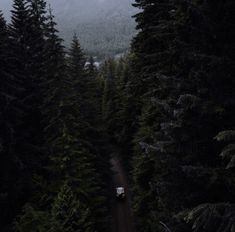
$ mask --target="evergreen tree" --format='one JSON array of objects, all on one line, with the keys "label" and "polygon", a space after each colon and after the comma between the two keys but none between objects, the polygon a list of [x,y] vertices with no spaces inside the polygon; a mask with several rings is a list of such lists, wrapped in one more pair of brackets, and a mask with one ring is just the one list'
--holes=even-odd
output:
[{"label": "evergreen tree", "polygon": [[[32,104],[31,106],[33,96],[32,89],[32,83],[31,66],[30,43],[30,23],[29,25],[30,15],[26,0],[15,0],[13,3],[13,7],[11,21],[9,28],[10,41],[12,53],[14,54],[14,58],[13,63],[15,75],[19,83],[19,85],[22,90],[18,98],[22,103],[22,107],[23,115],[22,122],[19,126],[18,131],[20,139],[19,143],[17,148],[19,153],[19,157],[24,167],[22,171],[22,178],[27,179],[30,181],[28,177],[30,177],[35,170],[41,165],[38,159],[34,159],[36,152],[39,156],[38,149],[38,144],[33,139],[33,131],[37,134],[37,124],[32,123],[30,127],[25,126],[32,122],[32,119],[28,120],[32,112]],[[29,159],[29,154],[31,154],[31,158]]]},{"label": "evergreen tree", "polygon": [[29,44],[30,35],[29,33],[30,27],[29,22],[30,14],[28,8],[28,6],[26,0],[14,0],[13,5],[13,10],[11,11],[12,15],[11,18],[11,22],[9,26],[9,31],[11,39],[11,43],[12,49],[14,53],[17,57],[16,70],[19,73],[21,69],[22,80],[24,77],[24,85],[27,80],[29,83],[29,70],[28,72],[29,64]]},{"label": "evergreen tree", "polygon": [[29,106],[28,111],[26,117],[27,125],[31,128],[29,141],[31,141],[31,144],[40,152],[39,157],[43,157],[43,151],[37,148],[42,147],[43,141],[43,131],[41,107],[43,101],[42,90],[42,84],[46,74],[45,59],[46,61],[45,47],[46,43],[45,39],[46,37],[45,33],[46,23],[46,2],[43,0],[27,0],[27,5],[29,14],[28,27],[30,37],[28,43],[29,61],[27,69],[29,73],[30,81],[29,79],[27,89],[26,91],[25,104]]},{"label": "evergreen tree", "polygon": [[126,166],[130,165],[131,156],[130,155],[132,148],[132,141],[135,131],[136,127],[137,119],[134,102],[133,94],[131,91],[131,76],[132,74],[130,68],[130,57],[124,57],[117,61],[107,60],[101,68],[100,73],[100,78],[103,82],[103,119],[105,124],[113,143],[120,147],[120,152],[125,161]]},{"label": "evergreen tree", "polygon": [[[75,34],[73,37],[72,43],[69,52],[69,58],[68,60],[70,73],[71,77],[79,83],[77,87],[78,87],[77,91],[79,91],[81,95],[85,88],[84,87],[82,84],[84,84],[83,77],[84,79],[84,68],[86,60],[85,59],[84,54],[81,48],[77,35]],[[80,83],[80,87],[79,85]]]},{"label": "evergreen tree", "polygon": [[[23,0],[15,0],[13,4],[12,18],[10,28],[11,49],[15,56],[14,63],[15,69],[15,73],[18,77],[20,85],[24,90],[19,97],[22,104],[24,114],[23,121],[19,128],[21,140],[18,146],[18,150],[21,151],[21,158],[24,164],[25,172],[31,178],[33,173],[38,172],[42,165],[41,165],[45,158],[42,149],[43,138],[42,127],[42,120],[40,108],[42,103],[41,88],[41,80],[43,77],[43,73],[45,70],[43,53],[45,44],[43,28],[44,26],[45,2],[40,2],[41,6],[39,8],[39,2],[36,8],[36,2],[31,2]],[[29,153],[31,157],[29,159]]]},{"label": "evergreen tree", "polygon": [[33,230],[39,232],[45,232],[49,231],[51,227],[50,222],[51,214],[45,211],[36,210],[31,204],[26,204],[23,208],[22,213],[16,220],[14,224],[14,231],[19,232],[30,232]]},{"label": "evergreen tree", "polygon": [[136,128],[137,121],[137,117],[135,109],[135,102],[133,98],[133,94],[131,91],[131,83],[132,73],[130,69],[130,57],[125,57],[119,61],[117,68],[117,72],[116,76],[117,80],[117,98],[116,96],[117,102],[117,112],[115,116],[116,132],[115,132],[117,144],[122,148],[121,154],[125,160],[125,164],[126,163],[128,167],[130,164],[132,149],[133,144],[132,143],[133,138]]},{"label": "evergreen tree", "polygon": [[[230,55],[224,48],[224,44],[231,44],[229,39],[224,42],[218,40],[224,35],[221,29],[225,17],[233,20],[225,3],[221,9],[221,3],[215,4],[208,1],[201,3],[180,1],[176,2],[167,1],[162,2],[137,1],[136,6],[141,7],[144,11],[137,15],[138,26],[141,31],[133,42],[134,61],[138,64],[132,67],[140,73],[140,77],[136,76],[136,82],[143,81],[142,96],[144,96],[140,128],[135,140],[137,144],[133,162],[134,189],[135,193],[134,204],[139,220],[140,231],[151,231],[160,228],[172,227],[176,231],[190,231],[190,225],[183,225],[181,220],[174,224],[173,215],[183,215],[188,210],[202,203],[213,202],[216,210],[225,206],[220,207],[217,203],[229,199],[232,204],[233,192],[229,195],[225,193],[226,185],[232,190],[234,185],[228,183],[227,175],[221,165],[218,155],[219,146],[214,142],[213,138],[220,128],[226,127],[228,121],[232,123],[230,119],[223,121],[227,117],[233,117],[233,95],[230,94],[230,102],[223,93],[219,98],[215,97],[216,93],[232,92],[228,88],[234,84],[230,73],[233,67],[229,68],[222,60],[228,59],[233,62]],[[208,209],[209,205],[202,205],[201,218],[194,219],[204,223],[206,212],[213,212]],[[215,12],[223,9],[221,25],[214,16]],[[193,228],[197,231],[201,227],[194,224]],[[200,207],[191,213],[196,216]],[[205,231],[212,231],[209,225]],[[149,49],[153,44],[157,44],[153,49]],[[234,37],[231,32],[227,38]]]},{"label": "evergreen tree", "polygon": [[[26,203],[31,197],[35,196],[36,188],[35,179],[43,169],[44,164],[47,159],[43,150],[43,139],[42,124],[41,109],[40,109],[42,101],[41,90],[41,82],[42,74],[41,70],[45,69],[43,62],[42,52],[44,49],[45,44],[44,37],[44,31],[40,29],[44,26],[44,21],[38,18],[44,18],[45,11],[37,10],[41,7],[37,8],[33,7],[33,2],[29,2],[24,0],[14,0],[11,21],[9,28],[10,41],[12,54],[14,55],[13,63],[14,75],[15,75],[21,91],[17,96],[21,103],[22,117],[22,121],[17,128],[18,139],[17,143],[18,161],[21,165],[18,177],[20,181],[20,185],[23,190],[22,196],[20,200],[18,200],[19,207]],[[45,3],[41,3],[42,10],[45,6]],[[41,39],[39,44],[39,34],[41,34]],[[17,113],[15,117],[19,117],[19,113]],[[36,19],[36,15],[37,13],[38,21]],[[40,43],[40,50],[38,47]]]},{"label": "evergreen tree", "polygon": [[[79,105],[79,111],[85,113],[86,111],[87,106],[84,101],[86,96],[85,96],[87,92],[86,80],[85,69],[85,64],[86,60],[83,52],[80,45],[77,35],[75,34],[72,41],[71,46],[69,50],[68,67],[68,72],[70,77],[74,84],[74,89],[76,92],[76,96],[78,97],[77,102]],[[83,116],[81,113],[81,117]],[[84,121],[87,119],[83,119]]]},{"label": "evergreen tree", "polygon": [[17,78],[17,70],[14,65],[15,55],[11,49],[11,45],[7,25],[0,11],[0,77],[1,81],[0,90],[0,103],[1,107],[0,112],[0,125],[1,129],[0,136],[0,148],[1,170],[0,177],[1,181],[0,188],[0,196],[1,214],[0,227],[6,231],[10,231],[9,224],[21,206],[24,198],[25,190],[24,180],[21,176],[21,170],[23,165],[20,153],[17,148],[20,142],[20,137],[19,128],[22,122],[23,113],[21,109],[21,105],[19,97],[23,90]]},{"label": "evergreen tree", "polygon": [[[11,223],[18,213],[15,225],[15,231],[48,231],[53,230],[72,231],[107,231],[107,225],[106,197],[104,180],[107,174],[103,169],[107,169],[108,164],[101,159],[103,150],[102,131],[99,127],[101,110],[101,98],[98,87],[97,72],[91,57],[89,67],[85,70],[85,58],[75,35],[68,59],[67,58],[50,8],[48,17],[46,13],[46,2],[42,0],[15,0],[13,4],[12,18],[8,33],[6,24],[2,16],[0,18],[0,61],[1,65],[0,70],[1,74],[0,101],[2,107],[0,111],[0,123],[3,129],[0,134],[1,172],[0,201],[3,208],[1,226],[5,231],[12,231]],[[64,194],[68,201],[74,198],[68,205],[72,214],[69,222],[65,226],[57,216],[60,212]],[[66,185],[57,197],[60,187],[67,181],[72,189]],[[80,217],[78,221],[74,210],[81,211]],[[96,142],[96,136],[102,139]],[[53,221],[47,220],[52,215]]]},{"label": "evergreen tree", "polygon": [[50,231],[55,232],[67,232],[65,231],[71,232],[75,231],[73,232],[86,231],[84,232],[94,231],[94,226],[91,222],[91,217],[90,213],[89,208],[87,208],[78,200],[70,187],[66,184],[64,184],[61,189],[56,200],[55,201],[52,210],[52,218],[51,227]]},{"label": "evergreen tree", "polygon": [[[75,131],[78,135],[74,137],[79,141],[73,145],[75,153],[78,152],[77,159],[78,164],[74,170],[80,170],[77,177],[79,182],[78,183],[81,187],[81,191],[88,193],[84,200],[87,201],[92,213],[94,222],[97,230],[105,230],[108,228],[103,223],[106,213],[106,207],[102,207],[105,203],[105,194],[101,188],[105,185],[101,182],[106,174],[103,172],[102,168],[107,165],[106,163],[102,164],[100,150],[100,140],[96,140],[102,138],[102,133],[97,125],[97,121],[99,121],[99,111],[94,104],[97,100],[93,93],[96,91],[96,77],[90,76],[85,72],[85,59],[76,36],[75,35],[69,52],[68,67],[68,74],[72,84],[73,82],[72,91],[74,91],[70,102],[73,102],[77,105],[72,107],[80,112],[75,117],[78,126]],[[95,196],[96,192],[100,192],[100,197]],[[90,182],[87,182],[88,178]]]},{"label": "evergreen tree", "polygon": [[103,120],[106,124],[106,128],[112,139],[113,137],[114,139],[115,131],[115,125],[113,122],[115,115],[117,111],[116,102],[116,64],[114,60],[111,59],[105,62],[103,69],[104,69],[102,78],[103,78],[104,87],[103,93],[102,106]]},{"label": "evergreen tree", "polygon": [[86,119],[93,127],[93,128],[99,125],[101,121],[101,89],[99,85],[98,75],[98,71],[94,61],[94,58],[91,56],[88,60],[87,64],[85,68],[85,80],[84,78],[86,88],[83,99],[84,101],[84,107],[86,107],[86,109],[84,109],[84,115]]}]

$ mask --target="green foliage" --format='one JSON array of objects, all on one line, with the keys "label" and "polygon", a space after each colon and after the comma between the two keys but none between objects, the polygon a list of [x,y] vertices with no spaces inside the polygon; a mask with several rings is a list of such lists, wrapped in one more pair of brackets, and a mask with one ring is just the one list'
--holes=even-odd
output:
[{"label": "green foliage", "polygon": [[72,191],[72,189],[66,184],[64,184],[61,189],[53,205],[52,212],[51,226],[51,230],[49,231],[56,232],[67,232],[65,231],[71,232],[86,231],[84,232],[94,231],[94,229],[91,221],[92,221],[90,217],[91,217],[89,209],[82,205],[82,203],[77,199]]},{"label": "green foliage", "polygon": [[[100,119],[101,98],[97,78],[97,72],[90,58],[91,63],[87,70],[84,66],[86,60],[78,41],[75,36],[67,59],[61,39],[59,38],[51,8],[47,13],[45,0],[15,0],[13,4],[12,19],[8,28],[1,14],[0,17],[0,72],[1,76],[0,97],[1,108],[0,113],[0,123],[1,127],[0,138],[1,170],[0,176],[1,180],[0,189],[1,218],[0,225],[3,231],[13,231],[12,221],[15,221],[15,231],[107,231],[108,227],[105,178],[107,174],[102,167],[107,168],[108,161],[101,160],[101,155],[103,151],[102,131],[99,127]],[[69,186],[63,184],[69,182]],[[99,140],[95,141],[98,135]],[[63,215],[63,220],[59,217]]]},{"label": "green foliage", "polygon": [[227,141],[229,142],[234,140],[235,138],[235,131],[233,130],[229,130],[227,131],[223,131],[218,134],[215,138],[217,141],[224,141],[228,142]]},{"label": "green foliage", "polygon": [[104,84],[103,96],[102,107],[103,119],[106,123],[107,127],[107,131],[109,132],[111,136],[114,136],[114,130],[112,121],[114,120],[116,111],[117,111],[116,102],[116,78],[115,74],[116,64],[114,60],[110,60],[106,61],[103,68],[102,77]]},{"label": "green foliage", "polygon": [[[72,189],[78,196],[78,201],[87,206],[84,210],[84,215],[80,215],[85,217],[87,212],[91,215],[87,223],[91,223],[97,231],[103,229],[104,231],[106,227],[103,223],[106,212],[104,205],[105,201],[104,193],[101,191],[102,181],[97,170],[97,163],[99,163],[96,157],[98,150],[93,148],[93,138],[90,133],[96,129],[91,128],[96,125],[91,125],[91,113],[92,105],[87,105],[89,95],[88,91],[93,91],[89,89],[91,82],[88,78],[93,78],[88,75],[84,69],[85,59],[76,36],[74,36],[68,58],[68,62],[66,62],[61,42],[57,36],[55,30],[52,30],[55,25],[51,23],[48,32],[49,37],[47,51],[49,55],[48,63],[52,65],[48,76],[44,83],[48,85],[44,92],[45,100],[43,107],[44,118],[46,119],[44,128],[47,147],[50,152],[50,172],[54,174],[50,182],[51,187],[48,191],[52,191],[52,197],[56,195],[61,185],[64,181],[68,181],[71,185]],[[70,231],[69,224],[65,226],[60,228],[55,228],[55,230],[66,230]],[[101,196],[95,197],[96,192],[99,192]],[[79,228],[79,230],[85,230],[85,224],[83,229]],[[81,218],[81,223],[86,219]]]},{"label": "green foliage", "polygon": [[[235,97],[232,90],[235,84],[233,76],[234,68],[233,42],[234,34],[227,26],[235,23],[231,11],[235,6],[233,2],[191,1],[168,1],[136,0],[135,6],[142,10],[135,17],[139,31],[132,44],[132,53],[130,57],[130,74],[127,82],[121,83],[122,65],[117,73],[109,99],[113,99],[108,110],[110,114],[111,135],[121,143],[125,128],[134,128],[123,143],[130,145],[128,154],[131,158],[132,170],[130,174],[132,178],[133,204],[137,220],[137,227],[139,231],[194,231],[213,231],[213,220],[207,220],[209,213],[201,214],[197,228],[190,229],[190,221],[176,221],[174,217],[182,212],[188,211],[200,205],[210,203],[216,207],[222,202],[228,202],[228,208],[234,204],[234,175],[233,171],[234,163],[234,131],[221,132],[215,139],[222,142],[231,142],[223,150],[221,154],[223,160],[218,156],[223,146],[213,139],[215,135],[227,128],[234,128],[234,113]],[[209,209],[212,218],[217,214],[213,207]],[[132,123],[132,127],[123,119],[123,115]],[[124,109],[132,109],[126,117]],[[231,223],[225,230],[232,230]],[[224,166],[224,162],[228,162],[227,170]],[[228,28],[226,33],[222,28]],[[108,95],[106,89],[104,96]]]},{"label": "green foliage", "polygon": [[202,231],[225,232],[229,232],[234,231],[235,227],[234,216],[234,209],[235,211],[234,205],[223,203],[219,203],[217,204],[206,204],[200,205],[194,209],[189,212],[184,218],[184,220],[188,223],[192,224],[192,231],[195,232]]},{"label": "green foliage", "polygon": [[84,55],[82,50],[78,39],[76,33],[73,38],[69,54],[69,65],[71,72],[71,74],[75,79],[76,77],[78,82],[80,78],[81,80],[83,76],[84,67],[85,63],[85,60]]},{"label": "green foliage", "polygon": [[[12,222],[16,217],[15,228],[16,232],[45,231],[108,231],[107,200],[108,167],[107,140],[119,147],[126,165],[130,170],[133,195],[133,207],[138,231],[162,231],[187,232],[191,231],[220,232],[234,231],[235,168],[235,133],[234,129],[235,107],[234,82],[235,52],[234,13],[235,5],[232,0],[225,1],[137,0],[135,4],[141,11],[135,16],[139,31],[133,41],[131,54],[117,61],[109,58],[98,71],[95,66],[93,57],[87,62],[76,34],[67,55],[58,34],[51,9],[47,15],[45,0],[14,0],[11,23],[8,28],[4,19],[0,13],[0,127],[0,179],[1,229],[7,232],[12,230]],[[109,137],[105,139],[105,129]]]},{"label": "green foliage", "polygon": [[228,160],[227,169],[234,168],[235,166],[235,142],[234,144],[235,138],[235,131],[233,130],[229,130],[227,131],[223,131],[218,134],[215,138],[218,141],[232,142],[224,148],[220,154],[220,155],[223,159]]},{"label": "green foliage", "polygon": [[132,139],[136,129],[136,117],[137,119],[136,110],[135,99],[132,92],[132,84],[130,81],[132,74],[130,68],[130,57],[126,56],[117,61],[111,60],[107,60],[100,69],[100,73],[99,77],[103,84],[103,102],[102,106],[103,120],[105,124],[112,141],[120,147],[121,151],[122,157],[126,162],[126,166],[129,166],[130,159],[130,155],[132,144]]},{"label": "green foliage", "polygon": [[[14,61],[18,60],[17,56],[11,49],[11,44],[10,33],[1,12],[0,13],[0,83],[1,81],[0,90],[0,134],[0,189],[0,201],[1,213],[0,225],[3,230],[7,231],[9,230],[8,225],[9,220],[12,220],[19,207],[21,207],[21,202],[25,194],[27,194],[26,187],[28,183],[28,176],[21,176],[22,171],[25,167],[26,163],[20,149],[22,143],[21,139],[22,133],[20,132],[20,128],[23,122],[24,112],[22,108],[22,103],[20,97],[24,91],[24,86],[22,86],[19,79],[20,75],[19,76]],[[11,210],[11,205],[15,204],[17,205]]]},{"label": "green foliage", "polygon": [[50,227],[50,219],[48,219],[52,216],[50,214],[44,211],[39,211],[34,209],[31,205],[28,204],[24,206],[22,214],[18,217],[18,219],[15,224],[15,231],[20,232],[31,232],[32,230],[36,232],[44,232],[49,231]]}]

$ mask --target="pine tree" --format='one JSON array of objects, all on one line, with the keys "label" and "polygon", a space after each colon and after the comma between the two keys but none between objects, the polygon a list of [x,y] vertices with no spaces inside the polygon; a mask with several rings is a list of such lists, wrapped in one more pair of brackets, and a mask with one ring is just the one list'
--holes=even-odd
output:
[{"label": "pine tree", "polygon": [[91,56],[88,60],[87,64],[84,71],[85,71],[84,85],[85,87],[83,99],[84,103],[84,117],[86,118],[87,122],[89,122],[94,129],[96,127],[95,126],[99,125],[101,120],[101,89],[99,84],[98,75],[98,71],[94,61],[94,58]]},{"label": "pine tree", "polygon": [[[99,139],[97,142],[97,137],[102,138],[101,132],[98,128],[97,123],[99,120],[99,111],[94,104],[96,100],[96,96],[92,97],[96,88],[96,80],[94,76],[89,76],[85,71],[85,59],[76,36],[75,35],[69,52],[68,65],[68,74],[73,87],[72,91],[74,91],[70,102],[74,102],[76,104],[72,109],[78,109],[79,113],[75,117],[77,124],[77,129],[75,130],[77,134],[75,138],[78,139],[77,146],[74,142],[74,154],[77,154],[77,159],[74,163],[78,162],[74,170],[80,170],[77,174],[77,180],[80,182],[76,183],[81,186],[81,191],[86,192],[85,201],[87,201],[92,213],[97,230],[105,230],[108,228],[102,223],[105,220],[106,208],[102,206],[105,204],[105,194],[100,188],[104,186],[102,182],[104,175],[102,168],[104,164],[101,165],[101,155],[99,150],[100,148]],[[97,191],[101,193],[100,197],[94,196]]]},{"label": "pine tree", "polygon": [[[43,150],[43,139],[41,107],[42,101],[41,89],[42,91],[41,80],[45,69],[43,53],[45,47],[44,32],[41,28],[44,27],[44,18],[45,10],[39,10],[39,6],[33,6],[34,2],[30,2],[25,0],[15,0],[13,4],[12,16],[9,30],[11,49],[14,56],[13,64],[14,68],[14,74],[22,90],[18,96],[19,100],[21,103],[21,109],[23,113],[22,120],[17,129],[19,139],[17,145],[18,159],[21,164],[20,174],[18,174],[21,184],[20,184],[24,190],[22,200],[18,202],[23,205],[27,200],[33,196],[36,190],[35,179],[41,172],[47,159],[46,155]],[[41,9],[44,9],[45,3],[41,2]],[[39,38],[41,39],[39,43]]]},{"label": "pine tree", "polygon": [[104,83],[103,97],[102,102],[102,107],[103,119],[106,124],[106,128],[111,137],[114,138],[115,134],[115,125],[113,122],[114,118],[115,120],[115,115],[117,111],[116,100],[116,64],[114,60],[111,59],[105,62],[103,69],[104,69],[102,78]]},{"label": "pine tree", "polygon": [[72,41],[71,46],[69,50],[68,67],[68,72],[70,77],[73,82],[74,86],[74,89],[78,98],[77,101],[79,104],[79,111],[85,113],[86,111],[87,106],[85,102],[83,102],[87,96],[85,96],[87,92],[86,78],[85,71],[85,66],[86,60],[82,49],[79,42],[77,35],[75,34]]},{"label": "pine tree", "polygon": [[[135,16],[138,24],[137,28],[141,30],[133,41],[132,50],[134,54],[132,57],[132,70],[135,72],[130,81],[133,89],[132,94],[137,95],[136,108],[136,114],[140,116],[140,110],[142,111],[139,121],[135,119],[137,125],[140,125],[134,141],[135,143],[135,150],[133,160],[133,173],[135,197],[134,198],[134,207],[139,219],[139,225],[140,231],[151,231],[155,224],[155,230],[160,230],[161,211],[165,203],[159,194],[156,189],[159,181],[163,188],[168,181],[167,178],[171,169],[170,164],[174,159],[170,158],[167,154],[170,150],[171,143],[167,141],[168,137],[161,128],[163,122],[170,120],[172,108],[168,101],[168,94],[175,94],[172,89],[174,70],[170,64],[173,60],[174,51],[169,49],[174,46],[172,46],[174,35],[174,18],[170,15],[174,10],[174,6],[171,1],[136,1],[136,6],[144,10]],[[168,209],[164,208],[164,215],[167,219],[168,213]],[[168,200],[172,197],[169,193],[175,188],[173,188],[167,193]],[[169,166],[160,166],[161,161],[162,165],[167,162]],[[143,211],[145,216],[143,218],[141,211]],[[164,150],[167,145],[168,151]],[[166,177],[162,181],[162,176]],[[149,181],[142,181],[147,179]]]},{"label": "pine tree", "polygon": [[45,50],[46,40],[45,42],[46,14],[46,2],[43,0],[27,0],[27,4],[29,13],[29,32],[30,36],[28,48],[30,57],[28,70],[31,79],[30,84],[27,90],[27,96],[25,104],[30,105],[31,108],[28,113],[28,118],[25,119],[32,129],[31,134],[31,139],[33,144],[37,146],[41,146],[43,142],[42,140],[43,136],[42,116],[40,108],[42,104],[43,99],[42,94],[42,82],[46,75],[46,70],[45,63],[46,57]]},{"label": "pine tree", "polygon": [[[29,16],[29,25],[30,41],[29,48],[31,61],[30,59],[30,74],[33,81],[32,80],[34,86],[40,85],[42,80],[45,75],[45,67],[44,63],[45,57],[45,40],[46,34],[45,36],[46,22],[47,19],[46,14],[46,2],[43,0],[27,0],[28,4]],[[37,98],[39,99],[35,99],[35,102],[39,104],[41,103],[41,99]],[[40,96],[40,91],[38,94],[39,98]]]},{"label": "pine tree", "polygon": [[[44,159],[42,149],[43,138],[42,131],[42,126],[41,122],[42,120],[40,108],[42,103],[41,88],[41,79],[43,78],[43,74],[45,70],[44,63],[44,57],[43,52],[45,47],[44,32],[43,28],[45,23],[44,15],[45,13],[45,2],[41,1],[40,4],[36,1],[15,0],[13,5],[12,18],[10,26],[10,34],[12,49],[16,57],[14,61],[15,71],[21,86],[24,90],[19,97],[23,105],[24,117],[20,128],[22,141],[19,145],[18,149],[22,151],[22,158],[25,159],[25,166],[26,172],[30,173],[29,176],[36,172],[41,168],[41,163]],[[29,154],[33,155],[30,159],[25,157]]]},{"label": "pine tree", "polygon": [[26,0],[14,0],[13,5],[13,10],[10,12],[12,13],[11,20],[9,27],[9,31],[11,39],[11,43],[12,49],[16,57],[17,56],[18,57],[16,65],[17,70],[15,71],[20,72],[21,69],[21,72],[22,78],[26,78],[23,80],[29,82],[29,74],[27,68],[28,70],[29,64],[29,41],[30,37],[29,30],[30,27],[29,22],[30,15]]},{"label": "pine tree", "polygon": [[64,184],[61,189],[56,200],[55,201],[52,210],[52,214],[51,227],[50,231],[55,232],[67,232],[65,231],[72,232],[77,232],[81,231],[89,232],[94,231],[94,226],[91,222],[91,214],[88,208],[78,200],[70,187],[66,184]]},{"label": "pine tree", "polygon": [[[233,48],[230,41],[234,33],[228,33],[226,42],[219,39],[223,38],[222,24],[226,21],[224,17],[232,21],[230,10],[226,7],[233,5],[219,3],[215,4],[209,1],[204,2],[166,1],[162,2],[142,1],[137,1],[136,5],[144,10],[137,15],[138,28],[141,30],[133,42],[134,62],[133,70],[138,74],[132,82],[137,91],[142,82],[143,86],[136,96],[143,96],[143,105],[139,131],[135,138],[136,146],[133,161],[134,190],[135,194],[134,200],[136,212],[139,217],[139,225],[140,231],[151,231],[154,224],[163,229],[172,223],[175,231],[189,231],[190,225],[183,225],[182,221],[173,222],[173,215],[180,215],[180,211],[186,211],[203,202],[214,202],[213,208],[218,210],[216,203],[229,199],[232,204],[233,192],[229,195],[225,193],[226,186],[233,189],[232,184],[227,182],[230,177],[226,177],[226,172],[222,167],[217,155],[220,149],[213,139],[219,128],[227,127],[227,122],[232,123],[233,96],[230,89],[234,82],[231,78],[232,65],[229,69],[223,61],[228,59],[230,64],[233,63],[231,53],[225,49],[228,44]],[[203,224],[203,213],[212,211],[202,204],[201,216],[200,220]],[[220,24],[214,13],[222,9]],[[226,94],[215,97],[217,93],[225,93],[230,92],[230,100],[227,99]],[[197,207],[191,215],[199,212]],[[195,231],[201,227],[194,224]],[[148,178],[148,184],[141,181]],[[211,224],[206,230],[211,231]]]},{"label": "pine tree", "polygon": [[116,79],[117,91],[116,102],[117,108],[117,112],[115,116],[116,132],[116,139],[117,143],[122,149],[121,153],[126,163],[129,167],[131,158],[130,154],[132,153],[132,142],[136,127],[137,121],[135,109],[135,102],[131,90],[131,83],[132,73],[130,67],[130,57],[125,57],[120,60],[117,68]]},{"label": "pine tree", "polygon": [[36,209],[30,204],[26,204],[23,208],[22,210],[22,214],[18,216],[15,222],[14,223],[14,231],[19,232],[31,232],[32,230],[36,231],[45,232],[49,231],[51,227],[49,218],[51,218],[51,214],[50,213],[45,211],[41,211]]},{"label": "pine tree", "polygon": [[[92,57],[90,61],[89,70],[85,69],[85,57],[77,39],[75,35],[68,59],[67,60],[61,38],[60,40],[51,10],[46,15],[46,2],[42,0],[14,0],[11,23],[8,29],[1,14],[0,19],[0,72],[1,76],[0,99],[1,106],[0,115],[0,123],[2,127],[0,134],[1,172],[0,201],[3,211],[1,215],[1,227],[6,231],[12,231],[11,224],[14,217],[18,214],[15,224],[15,231],[52,231],[56,230],[67,231],[107,231],[107,225],[106,197],[104,179],[107,173],[101,169],[108,166],[101,158],[104,140],[96,141],[96,136],[101,139],[102,131],[99,127],[101,111],[101,98],[98,87],[97,72]],[[56,216],[62,212],[60,207],[68,203],[71,218],[65,224]],[[71,186],[65,185],[60,192],[60,187],[66,182]],[[80,213],[77,218],[76,210]],[[49,221],[51,215],[53,220]]]},{"label": "pine tree", "polygon": [[[0,137],[1,171],[0,176],[1,180],[0,191],[1,218],[0,222],[1,228],[6,231],[10,230],[9,226],[10,222],[21,205],[24,198],[25,190],[24,180],[21,178],[22,161],[20,154],[17,148],[20,142],[20,138],[19,127],[22,122],[23,113],[21,109],[22,106],[19,97],[23,90],[19,83],[14,63],[15,56],[11,49],[11,46],[8,28],[1,12],[0,13],[0,77],[1,81],[0,90],[0,103],[1,107],[0,112],[0,124],[1,128]],[[10,207],[15,204],[15,208]]]},{"label": "pine tree", "polygon": [[46,33],[45,55],[46,57],[45,62],[46,70],[46,74],[43,80],[43,100],[42,109],[44,121],[44,128],[45,126],[44,132],[46,135],[46,140],[50,147],[50,136],[54,137],[55,129],[56,131],[58,126],[56,123],[58,120],[58,116],[60,113],[60,106],[62,99],[66,96],[66,92],[68,87],[66,84],[66,80],[67,76],[66,69],[67,68],[66,64],[64,48],[62,44],[63,40],[59,38],[57,29],[56,28],[56,24],[54,21],[54,17],[51,9],[49,9],[48,22],[46,26],[46,30],[45,35]]},{"label": "pine tree", "polygon": [[13,4],[13,8],[12,13],[11,22],[9,26],[9,31],[11,47],[12,52],[15,58],[14,57],[13,63],[15,75],[19,83],[19,85],[22,90],[19,96],[18,96],[22,104],[23,117],[21,125],[18,129],[20,134],[19,133],[20,140],[17,148],[20,154],[20,158],[22,163],[24,163],[25,172],[31,172],[37,168],[39,163],[35,160],[35,163],[28,163],[29,159],[25,157],[30,153],[33,157],[36,152],[36,144],[32,138],[32,131],[36,131],[36,126],[35,124],[30,127],[25,127],[32,121],[27,119],[29,119],[32,105],[31,106],[32,92],[32,76],[30,71],[31,67],[30,44],[30,25],[29,23],[30,15],[26,0],[15,0]]},{"label": "pine tree", "polygon": [[78,84],[77,85],[77,91],[79,91],[81,95],[85,90],[84,83],[84,68],[86,60],[85,59],[84,54],[81,48],[77,35],[75,34],[73,37],[72,43],[69,52],[69,59],[68,59],[70,75]]}]

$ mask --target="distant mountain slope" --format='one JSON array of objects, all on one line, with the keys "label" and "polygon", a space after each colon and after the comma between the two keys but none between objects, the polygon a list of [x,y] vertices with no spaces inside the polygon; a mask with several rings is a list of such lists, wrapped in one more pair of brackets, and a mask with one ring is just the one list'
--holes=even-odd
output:
[{"label": "distant mountain slope", "polygon": [[131,16],[136,13],[136,9],[131,6],[132,0],[68,0],[49,0],[57,19],[61,33],[67,45],[75,31],[77,33],[83,46],[88,53],[101,56],[101,57],[114,55],[126,51],[129,47],[129,43],[135,32],[135,23]]},{"label": "distant mountain slope", "polygon": [[[130,4],[135,0],[46,0],[52,6],[61,35],[65,40],[66,47],[68,46],[75,31],[76,32],[85,50],[90,54],[97,55],[103,58],[105,56],[112,56],[126,51],[129,47],[130,41],[135,33],[135,23],[132,17],[136,12],[136,9]],[[0,0],[0,8],[8,20],[9,18],[9,13],[12,0]]]}]

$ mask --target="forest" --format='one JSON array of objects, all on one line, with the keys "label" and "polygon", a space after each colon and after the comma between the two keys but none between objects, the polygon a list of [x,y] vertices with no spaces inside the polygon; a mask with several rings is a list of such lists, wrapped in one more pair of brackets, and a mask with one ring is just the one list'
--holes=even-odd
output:
[{"label": "forest", "polygon": [[[64,47],[53,12],[45,0],[13,0],[10,23],[5,20],[2,12],[0,12],[0,232],[130,232],[235,232],[235,32],[235,2],[231,0],[135,0],[132,6],[139,10],[134,16],[137,26],[137,33],[132,40],[130,52],[119,59],[107,58],[98,69],[93,57],[86,54],[80,44],[78,35],[74,34],[69,49]],[[133,217],[133,229],[120,229],[114,230],[112,208],[113,198],[111,189],[112,183],[112,168],[110,162],[113,153],[117,154],[126,173],[129,184],[128,199]]]}]

